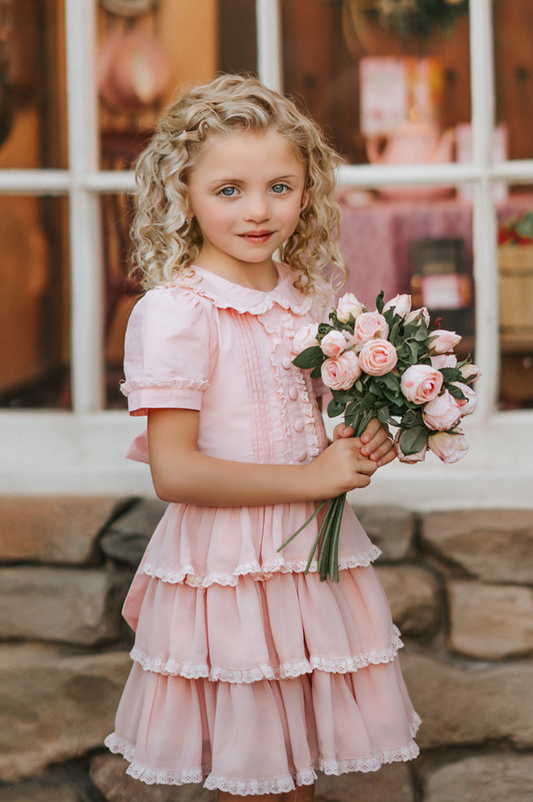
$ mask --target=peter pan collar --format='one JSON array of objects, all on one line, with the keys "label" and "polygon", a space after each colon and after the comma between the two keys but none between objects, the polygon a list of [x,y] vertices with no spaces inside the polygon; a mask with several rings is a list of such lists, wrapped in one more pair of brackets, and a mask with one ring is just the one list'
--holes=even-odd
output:
[{"label": "peter pan collar", "polygon": [[305,295],[293,285],[297,276],[286,266],[276,261],[276,266],[279,276],[279,281],[276,287],[268,292],[247,288],[229,281],[199,266],[193,266],[195,277],[187,287],[199,295],[206,297],[212,300],[215,306],[225,309],[233,309],[240,314],[247,313],[258,315],[266,313],[276,304],[285,309],[290,309],[295,315],[305,315],[312,306],[312,298]]}]

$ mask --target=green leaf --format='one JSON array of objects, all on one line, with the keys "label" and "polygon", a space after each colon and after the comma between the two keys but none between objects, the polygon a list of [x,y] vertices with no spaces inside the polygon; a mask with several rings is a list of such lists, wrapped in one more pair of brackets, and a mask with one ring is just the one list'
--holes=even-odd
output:
[{"label": "green leaf", "polygon": [[439,369],[442,374],[445,382],[461,381],[463,377],[461,373],[457,368],[444,367]]},{"label": "green leaf", "polygon": [[317,365],[312,371],[310,375],[312,379],[320,379],[321,377],[321,365]]},{"label": "green leaf", "polygon": [[345,410],[346,404],[332,399],[329,403],[327,409],[327,413],[330,418],[334,418],[342,414]]},{"label": "green leaf", "polygon": [[328,324],[324,323],[320,323],[318,327],[318,334],[321,335],[325,335],[331,331],[335,330],[336,329],[332,326]]},{"label": "green leaf", "polygon": [[406,456],[418,453],[423,449],[426,444],[429,433],[425,426],[416,426],[405,431],[400,435],[400,439],[399,441],[402,452]]},{"label": "green leaf", "polygon": [[384,301],[384,292],[382,289],[376,299],[376,310],[381,314],[383,313]]},{"label": "green leaf", "polygon": [[399,391],[400,385],[400,379],[398,375],[391,372],[379,378],[380,383],[384,384],[385,386],[394,391]]},{"label": "green leaf", "polygon": [[313,346],[306,349],[293,359],[293,364],[299,368],[304,369],[312,368],[318,365],[321,365],[326,358],[324,354],[319,346]]},{"label": "green leaf", "polygon": [[[414,335],[413,334],[414,339],[418,342],[425,342],[428,338],[428,331],[425,324],[418,327]],[[429,348],[429,343],[428,346]]]},{"label": "green leaf", "polygon": [[380,422],[384,424],[387,424],[390,420],[389,408],[386,406],[382,406],[384,407],[379,408],[377,412],[377,416]]},{"label": "green leaf", "polygon": [[448,385],[447,388],[448,392],[454,397],[460,400],[466,400],[466,397],[462,390],[458,387],[453,385]]},{"label": "green leaf", "polygon": [[351,393],[341,390],[331,390],[332,397],[337,401],[345,404],[350,402],[353,400],[353,396]]},{"label": "green leaf", "polygon": [[408,409],[403,415],[401,422],[401,426],[405,429],[409,429],[414,427],[423,425],[422,413],[419,408],[415,409]]}]

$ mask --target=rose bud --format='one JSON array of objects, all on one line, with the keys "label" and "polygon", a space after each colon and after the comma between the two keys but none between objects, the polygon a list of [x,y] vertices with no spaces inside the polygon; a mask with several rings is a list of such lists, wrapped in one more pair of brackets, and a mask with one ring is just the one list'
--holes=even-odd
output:
[{"label": "rose bud", "polygon": [[394,441],[394,447],[396,455],[400,462],[413,464],[419,462],[424,461],[427,451],[427,442],[422,450],[414,454],[408,455],[404,455],[401,449],[400,442],[400,437],[403,432],[400,429],[396,434]]},{"label": "rose bud", "polygon": [[432,366],[424,365],[412,365],[402,374],[400,387],[402,394],[411,402],[419,405],[427,403],[437,397],[442,388],[443,382],[443,376],[441,372]]},{"label": "rose bud", "polygon": [[354,335],[359,342],[365,343],[373,339],[378,338],[385,340],[388,336],[389,332],[389,327],[384,317],[377,312],[359,314],[355,324],[354,331]]},{"label": "rose bud", "polygon": [[460,432],[454,434],[443,431],[429,436],[428,441],[429,448],[445,463],[453,463],[458,461],[465,455],[468,450],[465,435]]},{"label": "rose bud", "polygon": [[452,351],[455,346],[461,341],[462,337],[454,332],[446,330],[438,330],[430,333],[429,338],[429,350],[434,354],[445,354]]},{"label": "rose bud", "polygon": [[452,368],[456,367],[457,363],[457,357],[453,354],[444,354],[436,356],[431,356],[431,366],[436,369],[445,368]]},{"label": "rose bud", "polygon": [[411,295],[407,294],[399,294],[385,304],[383,310],[384,312],[394,307],[394,313],[404,318],[408,315],[411,309]]},{"label": "rose bud", "polygon": [[476,407],[478,399],[476,393],[467,385],[461,382],[453,382],[453,385],[457,387],[462,391],[466,398],[464,399],[455,399],[461,409],[461,414],[464,416],[472,413]]},{"label": "rose bud", "polygon": [[464,415],[455,398],[446,390],[443,394],[435,398],[426,404],[423,410],[423,418],[426,425],[429,429],[440,431],[444,431],[452,428],[459,420]]},{"label": "rose bud", "polygon": [[430,323],[430,318],[429,313],[426,307],[423,307],[418,309],[411,311],[404,320],[404,324],[407,325],[412,324],[416,322],[419,326],[423,319],[428,327]]},{"label": "rose bud", "polygon": [[461,367],[460,371],[463,377],[473,383],[477,382],[482,375],[480,370],[478,366],[474,364],[470,363]]},{"label": "rose bud", "polygon": [[339,321],[345,323],[349,322],[351,314],[355,320],[363,311],[363,305],[353,293],[345,293],[339,300],[336,310],[336,314]]},{"label": "rose bud", "polygon": [[347,343],[343,333],[339,331],[334,330],[327,333],[323,338],[320,344],[320,346],[323,352],[327,357],[334,358],[338,357],[346,349]]},{"label": "rose bud", "polygon": [[352,351],[347,351],[336,358],[328,358],[322,363],[321,370],[322,380],[324,384],[334,390],[350,389],[357,380],[361,373],[361,369],[357,355]]},{"label": "rose bud", "polygon": [[394,368],[397,363],[398,356],[395,348],[389,341],[382,339],[373,339],[364,344],[359,354],[359,360],[361,369],[369,375],[380,376],[387,374]]},{"label": "rose bud", "polygon": [[297,355],[309,347],[318,346],[317,336],[318,332],[318,324],[306,324],[299,329],[296,333],[293,340],[292,349],[293,354]]}]

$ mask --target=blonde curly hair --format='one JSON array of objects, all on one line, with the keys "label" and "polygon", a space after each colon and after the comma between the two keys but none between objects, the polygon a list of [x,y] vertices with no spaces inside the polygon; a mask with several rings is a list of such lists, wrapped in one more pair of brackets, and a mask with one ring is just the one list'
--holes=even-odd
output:
[{"label": "blonde curly hair", "polygon": [[166,109],[159,121],[151,142],[138,159],[136,166],[137,188],[132,233],[136,269],[142,273],[141,283],[144,289],[185,279],[202,247],[202,234],[197,222],[187,214],[188,175],[195,166],[203,143],[213,134],[224,135],[244,131],[264,132],[272,128],[291,142],[306,165],[305,191],[307,199],[294,232],[280,250],[280,257],[297,275],[296,286],[306,293],[316,290],[318,284],[324,280],[323,269],[332,262],[345,278],[347,269],[338,244],[340,210],[334,198],[335,170],[340,160],[317,125],[297,109],[293,101],[266,87],[255,78],[236,75],[221,75],[210,83],[190,90]]}]

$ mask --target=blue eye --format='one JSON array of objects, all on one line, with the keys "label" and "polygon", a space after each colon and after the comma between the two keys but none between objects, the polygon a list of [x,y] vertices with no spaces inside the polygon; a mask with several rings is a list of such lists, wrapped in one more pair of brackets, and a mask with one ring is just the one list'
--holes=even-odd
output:
[{"label": "blue eye", "polygon": [[221,190],[220,194],[224,196],[225,197],[233,197],[234,195],[237,191],[235,187],[226,187]]},{"label": "blue eye", "polygon": [[289,187],[284,184],[280,183],[272,186],[272,191],[277,194],[282,194],[287,190],[289,190]]}]

